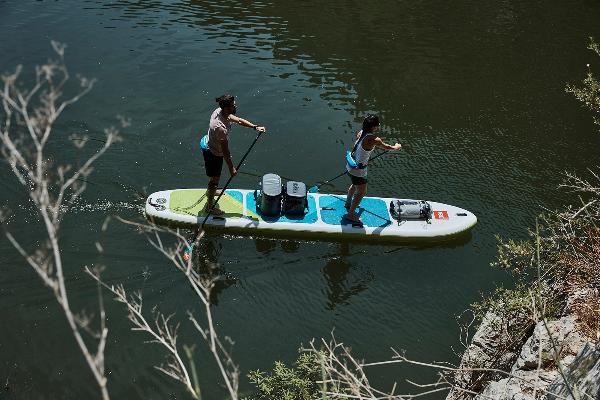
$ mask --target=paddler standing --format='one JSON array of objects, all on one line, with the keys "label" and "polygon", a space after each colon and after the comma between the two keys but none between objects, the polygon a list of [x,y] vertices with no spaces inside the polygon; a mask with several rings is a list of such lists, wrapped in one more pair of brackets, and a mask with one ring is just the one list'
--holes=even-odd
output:
[{"label": "paddler standing", "polygon": [[357,137],[352,151],[347,158],[347,172],[351,180],[351,184],[348,191],[345,207],[349,212],[343,217],[351,222],[361,223],[360,217],[355,212],[362,199],[366,194],[367,190],[367,168],[371,153],[377,147],[386,150],[400,150],[402,146],[398,143],[391,145],[387,144],[377,135],[380,125],[378,116],[370,114],[363,120],[362,130],[357,133]]},{"label": "paddler standing", "polygon": [[[237,172],[234,166],[229,147],[229,139],[232,123],[236,123],[242,126],[254,129],[259,132],[266,132],[265,126],[258,126],[247,120],[236,116],[236,105],[234,96],[226,94],[216,98],[216,102],[220,105],[213,112],[210,118],[208,134],[201,139],[200,145],[205,163],[206,174],[209,178],[207,193],[207,200],[204,211],[208,212],[213,206],[215,196],[219,182],[223,163],[223,159],[227,163],[231,176],[235,176]],[[212,215],[222,215],[223,211],[216,206],[212,210]]]}]

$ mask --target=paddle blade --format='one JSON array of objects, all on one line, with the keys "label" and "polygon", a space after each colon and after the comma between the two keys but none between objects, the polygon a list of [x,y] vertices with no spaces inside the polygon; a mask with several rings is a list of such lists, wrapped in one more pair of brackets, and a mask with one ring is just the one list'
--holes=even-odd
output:
[{"label": "paddle blade", "polygon": [[201,227],[199,232],[198,233],[194,242],[194,244],[198,244],[202,238],[203,238],[205,234],[205,230]]},{"label": "paddle blade", "polygon": [[319,189],[317,186],[313,186],[308,189],[309,194],[310,193],[318,193]]}]

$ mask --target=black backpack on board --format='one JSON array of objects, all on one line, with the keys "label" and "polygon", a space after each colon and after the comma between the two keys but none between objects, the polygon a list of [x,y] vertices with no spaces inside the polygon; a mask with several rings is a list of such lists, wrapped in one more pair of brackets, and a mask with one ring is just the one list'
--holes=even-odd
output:
[{"label": "black backpack on board", "polygon": [[284,185],[283,204],[283,213],[291,215],[303,215],[306,213],[308,206],[307,190],[305,185],[303,182],[289,181]]},{"label": "black backpack on board", "polygon": [[255,191],[255,196],[257,209],[265,216],[278,216],[281,214],[282,198],[282,185],[280,176],[272,173],[263,175],[260,185],[260,189]]}]

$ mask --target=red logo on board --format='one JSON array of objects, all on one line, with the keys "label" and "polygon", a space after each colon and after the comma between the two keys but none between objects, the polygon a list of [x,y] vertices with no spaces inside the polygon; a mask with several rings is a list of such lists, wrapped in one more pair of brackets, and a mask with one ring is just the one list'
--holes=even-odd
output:
[{"label": "red logo on board", "polygon": [[442,219],[446,220],[449,219],[449,216],[447,211],[443,210],[441,211],[433,211],[434,218],[437,219]]}]

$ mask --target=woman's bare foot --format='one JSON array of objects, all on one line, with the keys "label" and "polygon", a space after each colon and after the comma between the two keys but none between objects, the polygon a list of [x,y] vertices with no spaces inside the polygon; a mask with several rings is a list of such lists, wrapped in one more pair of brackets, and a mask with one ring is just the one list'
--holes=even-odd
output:
[{"label": "woman's bare foot", "polygon": [[353,213],[347,213],[349,214],[345,214],[343,218],[344,218],[349,221],[357,223],[362,224],[362,222],[357,214]]}]

